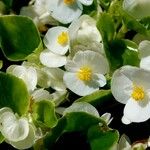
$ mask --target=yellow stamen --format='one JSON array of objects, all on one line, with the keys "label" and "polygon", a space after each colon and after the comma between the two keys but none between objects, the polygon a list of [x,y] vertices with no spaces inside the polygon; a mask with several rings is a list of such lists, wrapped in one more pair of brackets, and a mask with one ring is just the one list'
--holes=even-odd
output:
[{"label": "yellow stamen", "polygon": [[91,68],[87,67],[84,67],[80,68],[81,69],[77,72],[77,76],[80,80],[85,81],[90,81],[92,77],[92,72]]},{"label": "yellow stamen", "polygon": [[71,5],[76,1],[74,0],[64,0],[64,3],[67,5]]},{"label": "yellow stamen", "polygon": [[132,94],[131,95],[134,100],[139,101],[143,100],[145,96],[145,93],[143,87],[138,86],[134,85]]},{"label": "yellow stamen", "polygon": [[58,43],[63,46],[67,44],[69,40],[69,37],[67,32],[63,32],[58,36],[57,41]]}]

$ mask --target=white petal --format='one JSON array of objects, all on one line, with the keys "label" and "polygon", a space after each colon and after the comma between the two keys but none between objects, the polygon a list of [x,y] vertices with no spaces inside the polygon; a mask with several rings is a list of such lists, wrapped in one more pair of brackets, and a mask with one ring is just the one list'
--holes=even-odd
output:
[{"label": "white petal", "polygon": [[46,72],[42,70],[42,67],[41,69],[37,69],[38,85],[40,85],[38,86],[45,88],[49,88],[51,84],[51,81]]},{"label": "white petal", "polygon": [[150,117],[150,103],[149,101],[145,101],[144,103],[144,99],[142,102],[141,100],[141,103],[136,101],[132,99],[129,99],[126,105],[125,104],[124,113],[124,117],[131,121],[132,122],[143,122],[149,119]]},{"label": "white petal", "polygon": [[69,6],[68,6],[65,4],[64,3],[62,0],[58,0],[57,5],[58,6],[54,8],[52,13],[52,17],[53,17],[60,22],[66,24],[72,22],[72,21],[80,16],[82,12],[83,8],[81,4],[76,1],[73,5]]},{"label": "white petal", "polygon": [[142,41],[139,45],[138,50],[139,50],[140,58],[141,58],[145,57],[150,56],[150,41],[146,40]]},{"label": "white petal", "polygon": [[77,52],[74,58],[73,59],[73,60],[79,67],[88,66],[92,69],[93,73],[106,74],[109,70],[109,66],[108,62],[106,58],[100,54],[96,52],[87,50],[88,51],[81,52],[83,51],[79,51],[78,54]]},{"label": "white petal", "polygon": [[131,150],[130,140],[129,139],[126,135],[123,134],[120,139],[119,142],[119,148],[118,146],[119,149],[117,150]]},{"label": "white petal", "polygon": [[68,88],[72,91],[78,95],[83,96],[93,93],[93,92],[98,90],[99,89],[99,85],[97,84],[93,81],[86,83],[82,81],[77,78],[76,73],[73,73],[65,72],[64,77],[64,81],[67,87]]},{"label": "white petal", "polygon": [[146,70],[149,70],[150,72],[150,56],[148,56],[143,58],[142,58],[140,62],[140,68],[142,68]]},{"label": "white petal", "polygon": [[12,145],[14,147],[18,149],[27,149],[33,146],[33,145],[35,141],[35,133],[34,129],[30,124],[29,126],[29,132],[27,137],[23,140],[17,141],[19,142],[8,141],[8,143]]},{"label": "white petal", "polygon": [[[0,115],[1,115],[6,112],[13,112],[11,108],[7,107],[4,107],[0,109]],[[1,118],[1,117],[0,116],[0,118]]]},{"label": "white petal", "polygon": [[123,68],[122,66],[121,72],[127,77],[135,84],[141,86],[146,90],[147,89],[149,89],[150,85],[150,72],[144,69],[138,68],[139,67],[128,66],[124,66]]},{"label": "white petal", "polygon": [[100,117],[98,112],[95,107],[90,104],[86,102],[75,102],[77,103],[73,103],[70,107],[66,108],[64,112],[63,111],[63,115],[66,115],[67,113],[78,112],[84,112],[89,114],[98,118]]},{"label": "white petal", "polygon": [[7,112],[2,115],[1,116],[1,121],[2,127],[1,132],[2,134],[7,140],[16,142],[24,139],[27,137],[29,131],[29,127],[28,122],[25,118],[20,118],[22,119],[17,120],[14,114],[9,112]]},{"label": "white petal", "polygon": [[104,51],[103,44],[96,41],[87,41],[89,42],[80,43],[76,42],[72,44],[74,45],[71,45],[71,48],[69,56],[71,58],[73,58],[78,51],[84,51],[89,50],[97,52],[102,55],[105,56],[106,56]]},{"label": "white petal", "polygon": [[34,91],[31,96],[33,97],[33,98],[36,102],[42,100],[47,100],[52,99],[52,97],[48,91],[43,89],[38,89]]},{"label": "white petal", "polygon": [[87,5],[87,6],[92,4],[93,2],[93,0],[77,0],[80,1],[83,5]]},{"label": "white petal", "polygon": [[48,50],[43,50],[45,51],[41,52],[40,56],[40,60],[42,64],[48,67],[52,67],[52,68],[64,66],[65,65],[67,60],[66,56],[57,55],[53,53]]},{"label": "white petal", "polygon": [[88,44],[89,41],[94,42],[92,41],[96,42],[100,42],[102,39],[100,33],[97,28],[96,25],[96,21],[91,17],[87,15],[83,15],[78,19],[74,20],[69,27],[69,34],[71,42],[73,42],[73,40],[75,40],[79,43],[84,44]]},{"label": "white petal", "polygon": [[14,67],[13,72],[12,70],[12,74],[22,79],[24,79],[24,78],[26,74],[26,68],[23,66],[16,65],[18,66]]},{"label": "white petal", "polygon": [[99,83],[99,87],[102,87],[106,85],[106,79],[104,75],[100,74],[94,74],[92,78],[94,78],[92,79]]},{"label": "white petal", "polygon": [[37,76],[36,71],[33,67],[29,67],[27,68],[23,66],[19,66],[20,65],[16,66],[12,66],[11,68],[8,68],[8,72],[13,72],[11,73],[17,77],[21,78],[25,83],[27,87],[29,92],[33,91],[36,87],[37,81]]},{"label": "white petal", "polygon": [[19,66],[17,65],[12,65],[8,67],[6,71],[8,73],[12,74],[13,71],[15,67]]},{"label": "white petal", "polygon": [[128,77],[123,74],[121,70],[122,69],[119,69],[115,71],[112,77],[111,84],[111,89],[112,93],[116,100],[120,102],[121,103],[126,104],[127,100],[130,98],[130,94],[132,89],[133,84],[132,83],[128,78]]},{"label": "white petal", "polygon": [[101,116],[102,120],[103,118],[107,124],[111,124],[109,123],[111,122],[113,118],[111,118],[111,114],[109,113],[105,113]]},{"label": "white petal", "polygon": [[44,69],[43,67],[43,71],[45,71],[50,79],[51,79],[51,87],[56,90],[59,91],[64,91],[66,88],[65,83],[64,85],[63,79],[64,71],[58,68],[49,68],[45,67]]},{"label": "white petal", "polygon": [[37,76],[36,69],[32,68],[34,67],[31,67],[27,68],[27,75],[25,79],[24,80],[26,83],[29,91],[33,91],[36,87],[37,83]]},{"label": "white petal", "polygon": [[68,34],[68,29],[65,27],[58,26],[56,27],[50,28],[46,34],[44,38],[44,43],[46,47],[54,53],[56,54],[63,55],[68,51],[69,47],[69,40],[67,44],[63,46],[58,43],[57,40],[58,36],[63,32],[67,32]]},{"label": "white petal", "polygon": [[121,120],[122,122],[123,123],[127,125],[133,122],[131,122],[131,121],[124,116],[123,116]]},{"label": "white petal", "polygon": [[149,9],[150,5],[150,1],[148,0],[124,0],[123,3],[123,9],[127,11],[129,14],[133,16],[137,19],[141,19],[145,17],[148,17],[150,15],[150,11]]}]

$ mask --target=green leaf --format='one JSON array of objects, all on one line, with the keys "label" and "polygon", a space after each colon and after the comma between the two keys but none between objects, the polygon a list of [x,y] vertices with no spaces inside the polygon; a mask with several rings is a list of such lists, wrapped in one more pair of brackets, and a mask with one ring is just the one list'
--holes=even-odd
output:
[{"label": "green leaf", "polygon": [[121,9],[120,8],[120,13],[122,16],[123,21],[127,28],[135,31],[143,35],[150,37],[150,30],[147,30],[147,28],[133,17],[131,16]]},{"label": "green leaf", "polygon": [[73,132],[78,131],[83,132],[87,132],[87,131],[90,127],[99,123],[101,123],[105,125],[106,127],[106,123],[100,118],[95,117],[84,112],[70,112],[72,113],[68,113],[60,119],[59,120],[57,125],[51,131],[44,139],[45,146],[49,149],[54,147],[53,146],[56,141],[64,132]]},{"label": "green leaf", "polygon": [[8,15],[10,16],[5,15],[7,16],[1,16],[0,19],[0,42],[2,50],[4,54],[7,58],[8,59],[13,61],[17,61],[26,59],[26,57],[36,50],[39,46],[41,41],[38,30],[32,20],[27,17],[22,16]]},{"label": "green leaf", "polygon": [[27,88],[24,82],[20,79],[10,74],[5,74],[7,73],[0,72],[0,92],[1,90],[0,99],[0,108],[6,107],[10,107],[14,112],[19,114],[20,115],[24,114],[28,111],[29,105],[29,94],[27,90]]},{"label": "green leaf", "polygon": [[0,60],[0,70],[3,66],[3,62],[4,61]]},{"label": "green leaf", "polygon": [[13,2],[13,0],[3,0],[3,1],[7,7],[11,7]]},{"label": "green leaf", "polygon": [[145,17],[147,18],[143,18],[140,22],[147,30],[150,30],[150,17]]},{"label": "green leaf", "polygon": [[106,13],[102,13],[98,19],[97,23],[97,27],[101,34],[103,41],[103,42],[107,42],[112,41],[115,35],[115,30],[114,23],[112,17],[108,14]]},{"label": "green leaf", "polygon": [[53,102],[47,100],[43,100],[43,101],[36,102],[33,106],[33,116],[35,120],[46,125],[46,126],[51,128],[55,126],[56,126],[57,122],[57,118],[55,112],[55,106]]},{"label": "green leaf", "polygon": [[0,144],[5,140],[4,136],[0,133]]},{"label": "green leaf", "polygon": [[112,98],[111,90],[101,90],[97,91],[89,95],[85,96],[82,97],[76,100],[75,103],[78,102],[87,102],[95,106],[100,105],[109,100]]},{"label": "green leaf", "polygon": [[97,125],[98,126],[94,126],[90,128],[87,135],[88,137],[89,143],[90,141],[91,150],[111,150],[114,145],[117,144],[117,143],[119,139],[119,134],[117,130],[113,130],[109,129],[110,130],[105,130],[104,128]]},{"label": "green leaf", "polygon": [[140,60],[138,56],[138,52],[128,49],[127,48],[122,56],[123,60],[123,65],[130,65],[135,66],[139,66]]}]

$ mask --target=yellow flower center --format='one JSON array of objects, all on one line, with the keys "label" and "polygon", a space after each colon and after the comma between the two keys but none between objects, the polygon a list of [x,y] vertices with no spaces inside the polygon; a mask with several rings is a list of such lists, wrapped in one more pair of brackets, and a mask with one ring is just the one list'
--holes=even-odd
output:
[{"label": "yellow flower center", "polygon": [[134,100],[139,101],[143,100],[145,96],[145,93],[143,87],[138,86],[134,85],[132,94],[131,95]]},{"label": "yellow flower center", "polygon": [[92,72],[91,68],[87,67],[84,67],[80,68],[80,69],[77,73],[78,80],[79,79],[83,81],[90,81],[92,77]]},{"label": "yellow flower center", "polygon": [[64,3],[67,5],[71,5],[76,1],[74,0],[64,0]]},{"label": "yellow flower center", "polygon": [[67,32],[60,32],[62,33],[58,36],[57,41],[59,44],[63,46],[67,44],[69,40],[69,37]]}]

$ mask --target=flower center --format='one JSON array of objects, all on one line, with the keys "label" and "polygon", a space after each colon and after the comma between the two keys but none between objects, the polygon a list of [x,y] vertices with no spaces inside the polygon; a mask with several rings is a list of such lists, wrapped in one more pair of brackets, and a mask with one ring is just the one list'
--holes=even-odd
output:
[{"label": "flower center", "polygon": [[74,0],[64,0],[64,3],[67,5],[71,5],[76,1]]},{"label": "flower center", "polygon": [[134,85],[132,94],[131,95],[134,100],[139,101],[143,100],[145,96],[145,93],[143,88],[139,86]]},{"label": "flower center", "polygon": [[80,68],[81,69],[77,72],[77,76],[80,80],[85,81],[90,81],[92,77],[92,72],[91,68],[87,67],[84,67]]},{"label": "flower center", "polygon": [[67,44],[69,40],[69,37],[67,32],[60,32],[62,33],[58,36],[57,41],[59,44],[63,46]]}]

